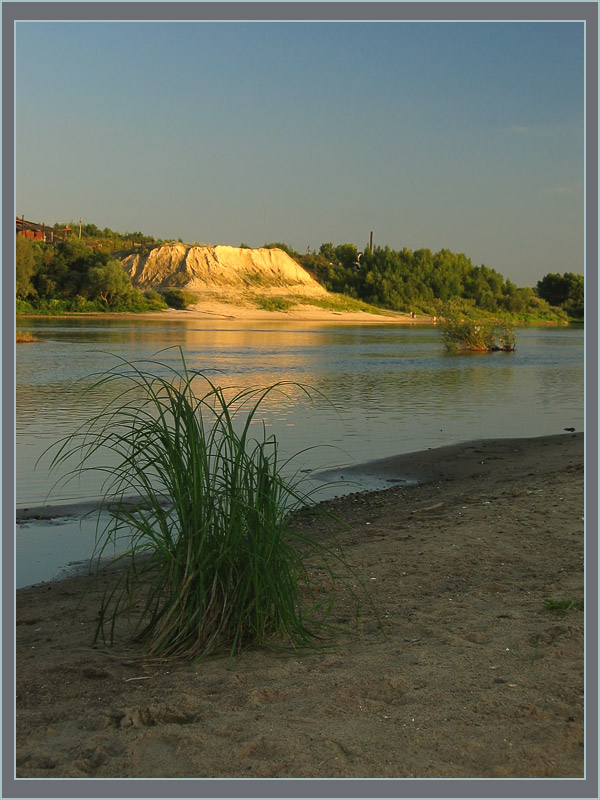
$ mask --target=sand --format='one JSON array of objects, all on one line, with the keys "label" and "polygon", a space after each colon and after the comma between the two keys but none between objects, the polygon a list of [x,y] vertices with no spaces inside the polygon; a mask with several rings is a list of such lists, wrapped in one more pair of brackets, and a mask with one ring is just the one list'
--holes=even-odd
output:
[{"label": "sand", "polygon": [[[358,324],[432,324],[433,318],[427,315],[417,315],[413,318],[410,313],[389,311],[382,309],[377,313],[366,311],[337,311],[310,304],[310,299],[296,295],[288,286],[284,289],[267,287],[260,290],[238,290],[226,287],[222,287],[214,291],[204,290],[198,296],[198,301],[183,311],[170,308],[159,311],[135,313],[131,312],[97,312],[71,313],[55,317],[87,317],[105,319],[170,320],[197,322],[208,320],[235,322],[271,322],[292,321],[302,323]],[[257,301],[262,297],[268,299],[274,297],[283,297],[294,304],[287,310],[266,310],[257,306]],[[17,316],[20,318],[48,317],[43,315],[33,313]],[[337,296],[331,295],[334,300]]]},{"label": "sand", "polygon": [[180,319],[214,319],[252,321],[280,321],[291,320],[301,322],[310,322],[342,324],[432,324],[432,317],[423,315],[413,318],[407,313],[381,311],[381,313],[373,313],[362,311],[332,311],[305,303],[299,303],[284,311],[270,311],[257,308],[251,297],[229,296],[222,296],[218,299],[206,297],[185,311],[175,312],[171,310],[159,313],[174,318],[176,313]]},{"label": "sand", "polygon": [[203,293],[214,288],[221,289],[251,289],[261,292],[266,288],[281,292],[300,292],[311,296],[326,297],[329,292],[284,251],[277,248],[239,248],[226,245],[187,246],[180,243],[167,243],[153,248],[146,254],[138,253],[127,256],[121,262],[135,286],[143,289],[158,288],[182,288]]},{"label": "sand", "polygon": [[[421,315],[412,318],[410,314],[398,312],[389,312],[373,313],[361,311],[331,311],[307,304],[300,304],[285,311],[270,311],[258,308],[247,297],[245,301],[240,296],[226,298],[222,296],[218,299],[208,297],[185,310],[167,309],[162,311],[134,313],[130,312],[92,312],[55,315],[51,318],[70,317],[85,317],[105,319],[158,320],[171,320],[197,322],[206,320],[252,322],[271,322],[292,321],[302,323],[356,324],[432,324],[432,317]],[[18,319],[29,318],[49,318],[45,315],[32,313],[19,315]]]},{"label": "sand", "polygon": [[264,650],[246,650],[229,667],[225,655],[194,664],[147,661],[140,646],[123,637],[113,649],[90,646],[98,607],[98,589],[83,594],[88,580],[80,576],[17,591],[17,776],[43,778],[156,778],[160,777],[377,778],[574,778],[584,776],[583,707],[583,613],[573,608],[561,616],[545,608],[544,600],[583,600],[583,436],[577,433],[543,438],[473,442],[370,464],[366,469],[394,480],[409,473],[422,483],[328,501],[328,506],[350,525],[344,528],[307,515],[297,523],[327,541],[335,534],[370,593],[381,620],[365,605],[357,630],[352,625],[352,606],[342,597],[334,612],[340,630],[331,636],[324,651],[276,656]]}]

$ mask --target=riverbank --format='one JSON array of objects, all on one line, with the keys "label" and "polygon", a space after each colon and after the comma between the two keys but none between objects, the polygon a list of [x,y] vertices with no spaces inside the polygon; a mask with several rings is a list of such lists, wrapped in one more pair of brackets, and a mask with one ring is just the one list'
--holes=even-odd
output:
[{"label": "riverbank", "polygon": [[255,307],[223,303],[198,303],[192,308],[185,310],[170,309],[151,312],[95,312],[48,315],[44,314],[17,314],[18,319],[31,319],[68,317],[109,319],[182,320],[278,321],[291,320],[303,322],[309,322],[345,324],[432,324],[432,317],[420,315],[413,318],[410,314],[390,312],[372,313],[361,311],[334,311],[311,306],[298,306],[285,311],[279,310],[266,310]]},{"label": "riverbank", "polygon": [[[350,528],[334,528],[320,517],[307,516],[297,522],[326,540],[335,534],[378,608],[382,626],[366,605],[357,630],[352,629],[353,608],[341,598],[334,615],[342,631],[331,638],[332,650],[280,658],[252,649],[239,656],[230,671],[224,656],[193,665],[147,662],[138,646],[124,638],[112,649],[90,647],[100,596],[109,575],[86,594],[87,580],[79,577],[17,591],[17,777],[298,777],[440,777],[583,777],[583,614],[574,607],[559,616],[544,601],[583,600],[583,434],[539,438],[473,442],[372,463],[364,468],[388,477],[393,488],[382,492],[348,496],[326,503]],[[423,483],[393,486],[407,471]]]},{"label": "riverbank", "polygon": [[[378,313],[362,311],[343,311],[320,308],[315,306],[301,305],[285,310],[266,310],[250,305],[246,306],[226,303],[204,302],[185,310],[169,309],[141,312],[69,312],[53,314],[31,313],[18,313],[15,317],[19,320],[68,318],[170,320],[215,320],[249,322],[256,321],[295,321],[311,323],[358,324],[425,325],[437,324],[439,318],[417,313],[414,317],[409,313],[382,310]],[[510,322],[516,326],[563,326],[584,324],[577,320],[565,321],[541,319],[521,320],[517,319]]]}]

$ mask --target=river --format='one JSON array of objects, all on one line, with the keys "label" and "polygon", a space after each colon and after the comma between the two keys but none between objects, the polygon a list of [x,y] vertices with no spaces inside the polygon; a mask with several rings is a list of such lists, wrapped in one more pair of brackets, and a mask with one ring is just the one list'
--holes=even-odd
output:
[{"label": "river", "polygon": [[[107,399],[106,388],[89,392],[93,374],[115,365],[117,358],[131,360],[157,357],[175,366],[182,347],[189,368],[205,371],[216,383],[243,388],[293,380],[316,390],[310,402],[292,388],[285,394],[271,394],[259,417],[287,455],[305,451],[296,466],[310,472],[478,438],[515,437],[561,433],[565,427],[584,428],[584,336],[582,327],[528,327],[517,330],[517,350],[512,353],[450,355],[445,352],[438,328],[403,325],[354,325],[296,322],[157,319],[153,320],[130,318],[36,318],[20,324],[42,341],[17,347],[16,372],[16,491],[18,508],[91,499],[98,496],[97,478],[49,492],[57,475],[49,475],[47,457],[35,466],[44,450],[62,439],[102,407]],[[74,520],[65,519],[47,523],[31,521],[17,526],[17,585],[49,579],[70,561],[87,557],[92,528],[74,534]]]}]

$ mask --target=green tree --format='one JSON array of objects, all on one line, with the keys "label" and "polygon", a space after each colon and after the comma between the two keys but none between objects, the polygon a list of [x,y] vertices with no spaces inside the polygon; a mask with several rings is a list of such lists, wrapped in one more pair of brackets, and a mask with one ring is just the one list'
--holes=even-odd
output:
[{"label": "green tree", "polygon": [[32,278],[42,261],[42,256],[40,247],[19,234],[16,238],[16,298],[23,299],[35,295],[35,290],[32,282]]},{"label": "green tree", "polygon": [[86,287],[88,291],[88,297],[92,299],[98,298],[108,305],[124,299],[132,293],[132,288],[130,278],[118,261],[111,259],[105,265],[91,266],[86,275]]},{"label": "green tree", "polygon": [[291,257],[295,259],[299,257],[299,253],[298,253],[292,248],[288,245],[284,243],[280,242],[272,242],[274,243],[264,244],[263,247],[267,249],[280,249],[287,253]]},{"label": "green tree", "polygon": [[319,252],[325,259],[332,263],[336,260],[335,249],[333,243],[330,242],[321,244]]},{"label": "green tree", "polygon": [[563,305],[564,310],[573,318],[584,318],[584,276],[580,274],[566,273],[564,276],[568,283],[568,288],[567,299]]},{"label": "green tree", "polygon": [[562,275],[555,273],[549,273],[538,282],[536,288],[538,296],[552,305],[564,309],[569,316],[576,318],[584,318],[584,275],[567,272]]},{"label": "green tree", "polygon": [[547,301],[550,305],[561,306],[568,299],[568,283],[564,276],[556,273],[549,273],[542,278],[537,284],[537,290],[538,296]]}]

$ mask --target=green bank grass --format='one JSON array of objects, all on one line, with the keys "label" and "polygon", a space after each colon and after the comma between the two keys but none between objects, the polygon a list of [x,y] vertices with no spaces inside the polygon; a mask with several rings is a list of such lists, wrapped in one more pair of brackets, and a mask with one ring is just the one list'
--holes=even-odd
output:
[{"label": "green bank grass", "polygon": [[[310,503],[310,496],[300,490],[298,477],[284,478],[288,463],[280,459],[276,438],[266,435],[264,424],[251,425],[269,394],[293,388],[310,397],[308,388],[283,382],[266,388],[241,390],[231,396],[204,374],[188,371],[182,352],[180,369],[161,362],[121,362],[98,378],[92,390],[118,391],[105,409],[59,446],[50,465],[55,468],[75,457],[77,466],[69,468],[68,480],[89,469],[105,473],[103,506],[111,508],[112,520],[98,535],[97,562],[118,542],[126,541],[126,552],[112,557],[110,563],[125,566],[101,604],[96,637],[112,645],[118,619],[136,611],[135,639],[146,643],[148,656],[194,659],[227,650],[232,658],[244,645],[318,646],[341,579],[345,594],[359,584],[336,547],[328,547],[293,527],[292,514]],[[328,590],[312,585],[311,573],[317,561]],[[142,501],[134,506],[124,500],[137,495]]]},{"label": "green bank grass", "polygon": [[269,296],[258,296],[254,298],[255,305],[262,310],[271,311],[287,311],[296,304],[293,301],[287,298],[277,296],[273,297]]},{"label": "green bank grass", "polygon": [[303,298],[303,301],[311,305],[327,310],[342,312],[363,312],[378,315],[387,315],[392,316],[395,314],[388,309],[384,309],[369,304],[363,301],[341,294],[332,294],[326,297]]},{"label": "green bank grass", "polygon": [[256,306],[262,309],[272,311],[286,311],[298,305],[308,305],[329,311],[340,312],[361,312],[379,315],[395,316],[392,311],[376,307],[362,301],[340,294],[331,294],[325,297],[300,295],[286,296],[258,296],[251,298]]}]

